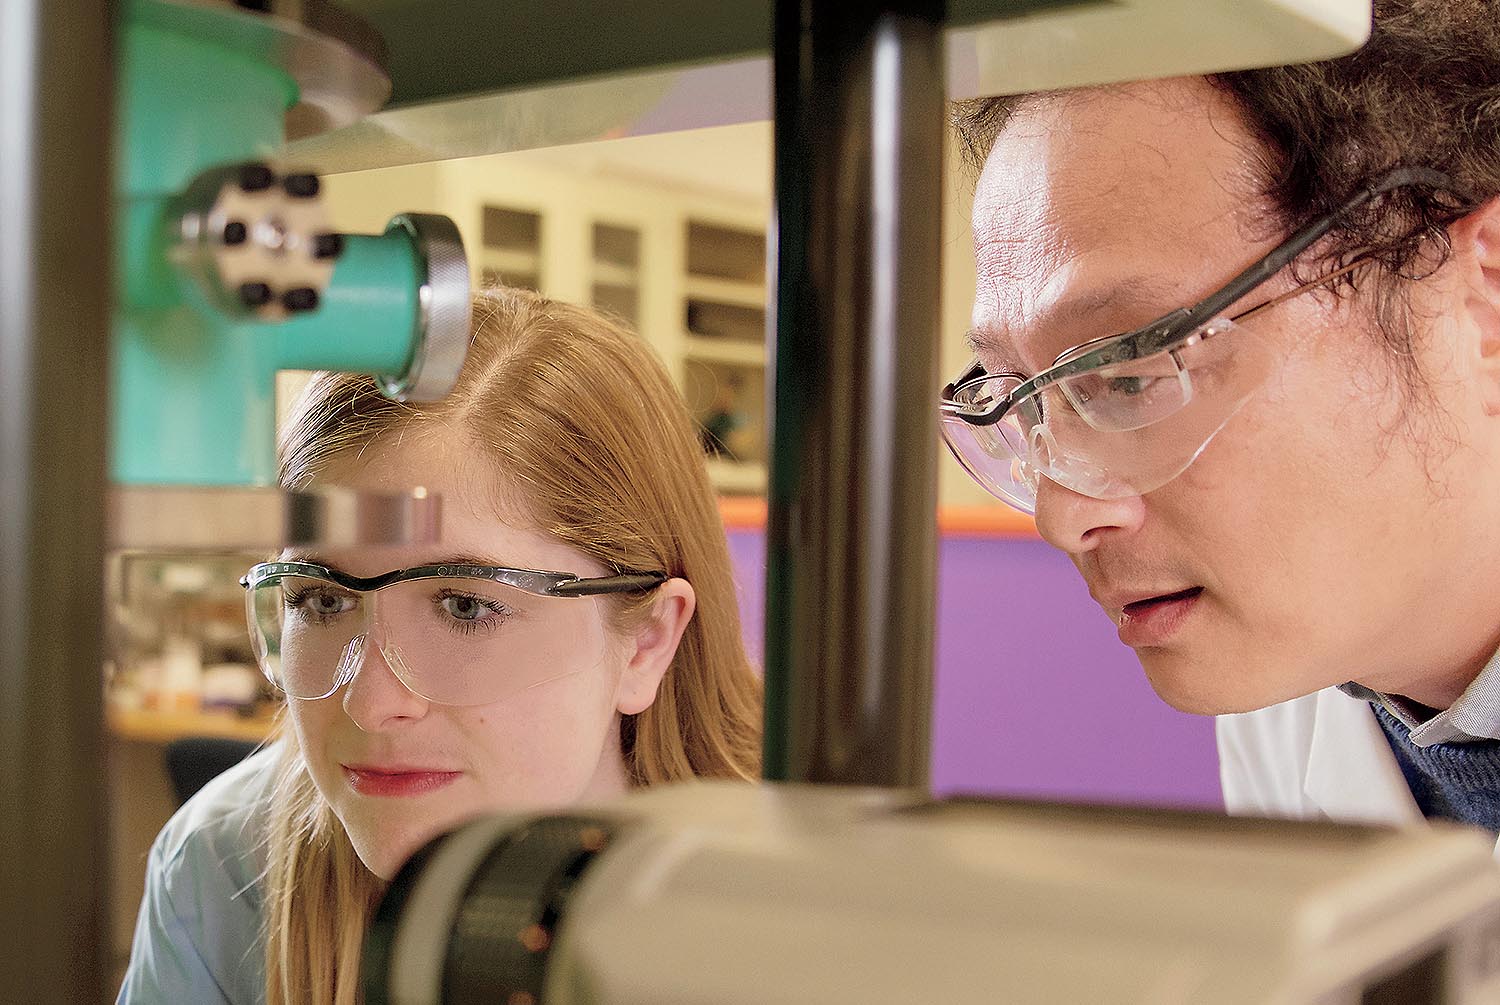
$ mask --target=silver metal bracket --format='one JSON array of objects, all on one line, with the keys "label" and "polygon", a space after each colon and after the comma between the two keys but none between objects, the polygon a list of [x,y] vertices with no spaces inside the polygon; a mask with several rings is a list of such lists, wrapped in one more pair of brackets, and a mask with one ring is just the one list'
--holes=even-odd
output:
[{"label": "silver metal bracket", "polygon": [[230,551],[277,551],[288,546],[333,546],[436,543],[441,527],[441,497],[418,487],[403,493],[370,493],[338,488],[293,492],[267,487],[115,486],[109,489],[108,544],[113,550]]}]

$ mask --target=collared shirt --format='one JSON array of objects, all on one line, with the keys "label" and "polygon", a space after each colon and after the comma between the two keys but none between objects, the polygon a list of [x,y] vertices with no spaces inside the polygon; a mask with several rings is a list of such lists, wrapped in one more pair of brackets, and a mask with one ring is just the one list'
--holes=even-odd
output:
[{"label": "collared shirt", "polygon": [[264,1000],[264,947],[261,924],[264,829],[279,751],[275,745],[256,753],[208,783],[182,807],[163,829],[151,848],[145,891],[136,927],[129,966],[118,997],[118,1003],[193,1003],[197,1005],[254,1005]]},{"label": "collared shirt", "polygon": [[1339,689],[1352,697],[1378,704],[1410,731],[1409,740],[1416,747],[1425,747],[1440,743],[1469,743],[1485,740],[1500,740],[1500,651],[1496,652],[1451,708],[1436,713],[1400,696],[1381,693],[1353,682],[1341,685]]},{"label": "collared shirt", "polygon": [[1481,827],[1500,836],[1500,740],[1483,740],[1461,743],[1433,743],[1420,748],[1409,741],[1409,730],[1381,705],[1371,705],[1373,711],[1410,791],[1425,818],[1445,820]]}]

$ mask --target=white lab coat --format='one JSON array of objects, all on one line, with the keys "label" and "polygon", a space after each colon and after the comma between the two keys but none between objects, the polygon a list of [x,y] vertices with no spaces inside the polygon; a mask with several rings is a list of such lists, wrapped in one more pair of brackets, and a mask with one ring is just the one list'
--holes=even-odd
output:
[{"label": "white lab coat", "polygon": [[1221,780],[1227,811],[1236,814],[1305,818],[1402,825],[1420,824],[1424,820],[1369,704],[1332,688],[1250,713],[1219,716],[1216,722]]}]

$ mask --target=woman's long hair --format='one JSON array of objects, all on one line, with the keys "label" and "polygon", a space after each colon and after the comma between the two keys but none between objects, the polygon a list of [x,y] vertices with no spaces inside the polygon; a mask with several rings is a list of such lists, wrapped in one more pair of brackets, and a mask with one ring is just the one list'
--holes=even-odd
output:
[{"label": "woman's long hair", "polygon": [[[612,570],[661,570],[692,583],[698,603],[652,706],[621,721],[622,754],[633,785],[696,777],[755,779],[760,765],[760,686],[743,649],[735,587],[723,529],[692,421],[659,359],[640,338],[594,312],[519,291],[494,289],[475,296],[471,347],[455,389],[439,403],[416,406],[387,400],[368,376],[320,373],[309,385],[282,436],[280,478],[286,488],[303,488],[335,461],[413,423],[436,419],[467,436],[476,454],[492,461],[498,484],[519,495],[540,529]],[[359,859],[338,820],[310,779],[293,732],[285,729],[269,825],[265,905],[267,1001],[271,1005],[339,1005],[356,1002],[362,936],[383,884]],[[651,596],[616,600],[611,610],[616,627],[626,628],[648,612]]]}]

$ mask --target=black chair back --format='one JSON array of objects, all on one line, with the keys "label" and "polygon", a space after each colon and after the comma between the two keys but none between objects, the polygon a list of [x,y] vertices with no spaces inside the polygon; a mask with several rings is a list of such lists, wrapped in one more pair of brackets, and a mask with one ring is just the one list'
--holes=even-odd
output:
[{"label": "black chair back", "polygon": [[167,742],[164,751],[165,766],[179,804],[184,803],[210,780],[241,761],[260,745],[255,741],[215,737],[187,736]]}]

